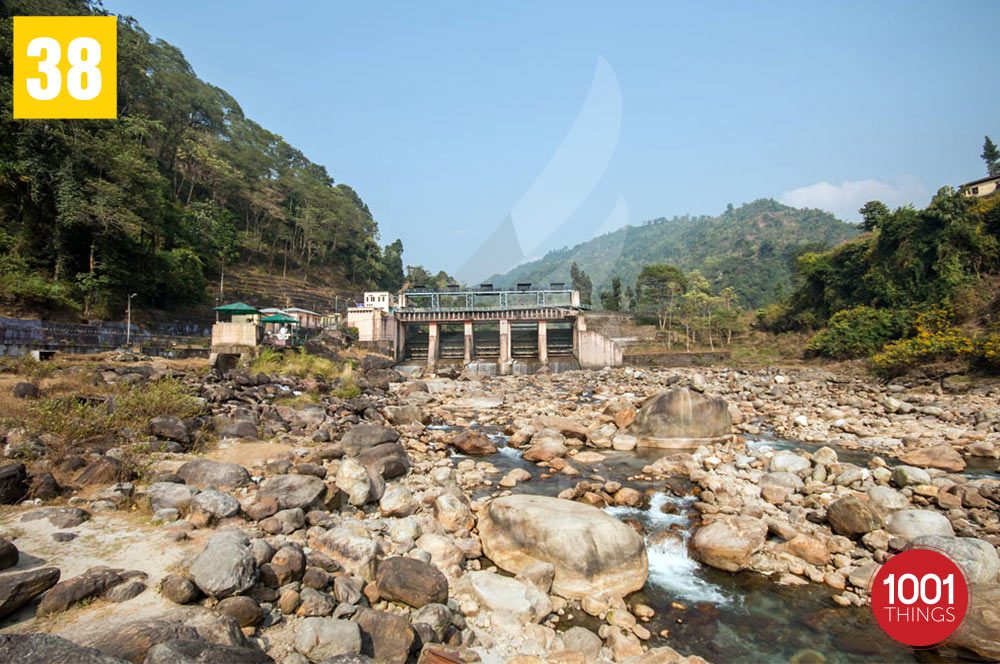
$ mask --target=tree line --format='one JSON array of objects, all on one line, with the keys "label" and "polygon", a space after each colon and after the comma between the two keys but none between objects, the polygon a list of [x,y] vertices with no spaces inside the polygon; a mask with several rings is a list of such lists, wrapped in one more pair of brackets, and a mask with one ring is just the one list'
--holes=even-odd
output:
[{"label": "tree line", "polygon": [[359,194],[277,135],[246,117],[236,100],[220,88],[200,80],[179,49],[147,34],[132,17],[118,18],[118,120],[12,120],[12,15],[104,15],[100,3],[87,0],[47,0],[43,3],[15,0],[0,5],[0,276],[4,291],[49,304],[81,304],[86,314],[118,311],[132,291],[144,305],[165,308],[204,301],[208,279],[224,282],[226,269],[236,263],[252,263],[274,274],[335,268],[355,285],[397,288],[403,283],[402,242],[379,246],[377,222]]}]

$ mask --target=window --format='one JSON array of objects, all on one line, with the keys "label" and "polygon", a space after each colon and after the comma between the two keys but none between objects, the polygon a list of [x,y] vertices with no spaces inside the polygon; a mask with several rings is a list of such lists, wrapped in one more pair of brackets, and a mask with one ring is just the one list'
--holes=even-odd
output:
[{"label": "window", "polygon": [[978,186],[972,188],[972,193],[975,195],[979,193],[979,188]]}]

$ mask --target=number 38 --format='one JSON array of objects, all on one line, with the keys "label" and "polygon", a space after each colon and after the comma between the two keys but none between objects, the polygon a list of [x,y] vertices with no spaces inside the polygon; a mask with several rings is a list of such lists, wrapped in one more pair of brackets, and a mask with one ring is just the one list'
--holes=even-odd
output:
[{"label": "number 38", "polygon": [[[102,83],[101,71],[97,67],[101,58],[101,49],[98,41],[88,37],[74,38],[69,44],[67,51],[67,59],[70,65],[66,79],[67,92],[72,98],[82,101],[92,100],[100,94]],[[62,84],[62,75],[57,66],[61,59],[61,47],[58,41],[50,37],[39,37],[30,41],[27,48],[27,57],[41,57],[44,51],[45,59],[38,63],[38,72],[46,77],[44,87],[41,78],[28,78],[26,82],[28,94],[35,99],[42,101],[54,100],[60,93]]]}]

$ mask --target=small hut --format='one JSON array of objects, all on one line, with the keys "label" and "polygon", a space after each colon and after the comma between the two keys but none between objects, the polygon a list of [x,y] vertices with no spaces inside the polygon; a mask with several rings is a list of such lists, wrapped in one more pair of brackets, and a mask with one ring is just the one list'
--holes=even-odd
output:
[{"label": "small hut", "polygon": [[260,319],[260,323],[264,326],[265,334],[265,341],[273,344],[277,346],[296,345],[298,334],[299,321],[295,318],[283,313],[276,313],[264,317]]}]

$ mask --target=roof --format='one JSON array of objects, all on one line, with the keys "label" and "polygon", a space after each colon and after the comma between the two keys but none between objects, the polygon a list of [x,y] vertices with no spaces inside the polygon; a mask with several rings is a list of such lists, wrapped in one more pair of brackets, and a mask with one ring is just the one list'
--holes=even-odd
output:
[{"label": "roof", "polygon": [[261,323],[298,323],[298,320],[285,314],[277,313],[265,317],[260,320]]},{"label": "roof", "polygon": [[259,310],[243,302],[236,302],[220,306],[214,307],[214,310],[225,313],[236,315],[245,315],[260,314]]},{"label": "roof", "polygon": [[969,182],[963,184],[962,187],[966,187],[997,180],[1000,180],[1000,175],[993,175]]},{"label": "roof", "polygon": [[317,316],[322,315],[313,311],[302,308],[296,307],[292,307],[285,310],[287,312],[299,312]]},{"label": "roof", "polygon": [[260,309],[260,313],[265,314],[280,313],[284,313],[284,310],[276,307],[266,307]]}]

